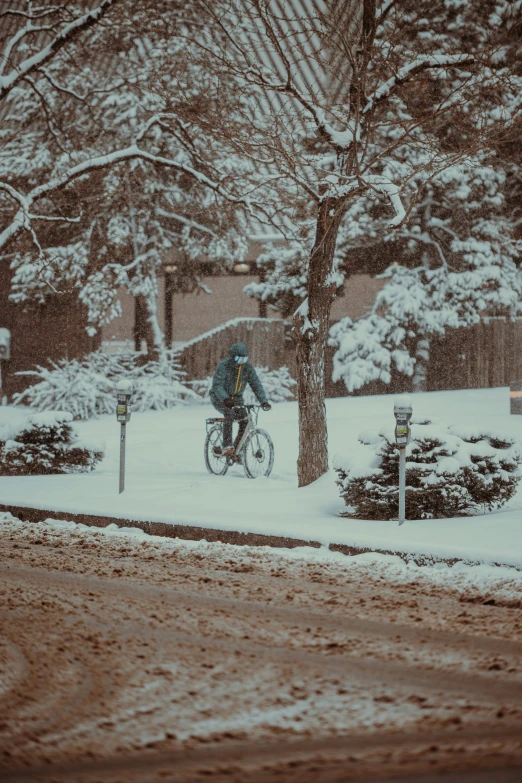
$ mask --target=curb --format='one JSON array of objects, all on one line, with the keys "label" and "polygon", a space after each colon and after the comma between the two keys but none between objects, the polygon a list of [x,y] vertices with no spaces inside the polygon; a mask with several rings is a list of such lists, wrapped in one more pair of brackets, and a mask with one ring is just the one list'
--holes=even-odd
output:
[{"label": "curb", "polygon": [[151,535],[189,540],[216,542],[245,546],[267,546],[279,548],[292,548],[306,546],[316,548],[321,548],[320,542],[278,536],[223,530],[187,525],[143,521],[105,516],[98,516],[59,511],[53,511],[24,507],[0,504],[0,512],[9,512],[20,520],[37,523],[49,518],[72,521],[86,525],[102,528],[114,523],[119,526],[136,527]]},{"label": "curb", "polygon": [[[317,541],[278,536],[208,528],[182,524],[153,522],[77,513],[0,504],[0,513],[10,513],[21,521],[37,523],[49,518],[79,523],[89,526],[102,528],[112,524],[128,527],[136,527],[150,535],[176,539],[216,542],[241,546],[284,548],[309,547],[320,549],[323,545]],[[463,562],[469,565],[485,565],[483,561],[455,557],[445,558],[426,554],[387,550],[379,548],[330,543],[327,548],[333,552],[338,552],[348,557],[371,552],[380,554],[397,556],[407,563],[412,561],[419,566],[431,566],[441,562],[451,566],[458,562]],[[522,569],[510,564],[492,562],[487,565],[507,567],[518,571]]]}]

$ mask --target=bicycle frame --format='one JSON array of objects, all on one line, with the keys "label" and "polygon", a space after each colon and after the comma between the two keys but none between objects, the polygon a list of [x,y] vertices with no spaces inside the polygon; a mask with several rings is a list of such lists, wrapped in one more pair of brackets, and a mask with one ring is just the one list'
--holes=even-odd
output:
[{"label": "bicycle frame", "polygon": [[254,418],[252,412],[253,406],[247,408],[247,425],[240,441],[235,450],[236,454],[240,454],[243,447],[247,439],[251,432],[255,430],[257,422],[254,422]]},{"label": "bicycle frame", "polygon": [[[250,405],[243,405],[241,406],[236,406],[231,410],[238,409],[246,409],[247,413],[247,425],[240,441],[236,449],[235,448],[236,454],[239,454],[251,432],[255,430],[257,425],[257,414],[254,419],[253,409],[254,410],[258,411],[260,406]],[[209,428],[218,424],[222,428],[223,426],[224,418],[221,417],[217,418],[206,419],[207,431],[208,433]]]},{"label": "bicycle frame", "polygon": [[[274,447],[269,434],[257,426],[259,405],[235,405],[231,412],[235,421],[245,428],[234,452],[223,452],[222,447],[224,417],[206,419],[205,461],[208,472],[215,475],[224,475],[230,467],[237,463],[242,464],[248,478],[255,479],[262,475],[268,478],[272,469],[274,458]],[[240,418],[235,418],[238,414],[238,408]]]}]

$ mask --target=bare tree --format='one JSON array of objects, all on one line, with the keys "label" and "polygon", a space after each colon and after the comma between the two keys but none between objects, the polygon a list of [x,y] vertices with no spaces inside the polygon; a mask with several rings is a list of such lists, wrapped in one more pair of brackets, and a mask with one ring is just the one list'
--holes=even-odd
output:
[{"label": "bare tree", "polygon": [[[450,167],[473,160],[473,156],[512,125],[518,111],[515,98],[517,87],[503,66],[495,67],[497,48],[487,12],[477,0],[467,10],[444,0],[365,0],[351,3],[323,0],[314,4],[291,1],[283,6],[271,0],[234,0],[206,5],[220,33],[207,47],[207,54],[234,73],[245,93],[244,128],[223,127],[221,131],[246,159],[255,164],[254,180],[267,199],[281,202],[280,234],[302,245],[295,257],[307,255],[305,268],[294,270],[297,286],[306,286],[306,297],[293,316],[297,358],[300,442],[298,464],[299,486],[305,486],[328,470],[327,434],[324,399],[324,355],[328,334],[330,309],[339,286],[338,240],[355,212],[359,211],[358,228],[362,235],[371,222],[367,204],[372,197],[387,199],[394,213],[390,220],[380,220],[381,230],[403,226],[426,185]],[[510,15],[509,2],[500,2],[495,13]],[[449,134],[447,129],[462,121],[462,128]],[[500,116],[499,105],[506,107]]]},{"label": "bare tree", "polygon": [[188,35],[208,24],[196,0],[144,0],[140,5],[124,0],[92,0],[88,3],[41,4],[18,0],[0,15],[0,110],[3,122],[0,161],[0,254],[10,253],[14,300],[45,299],[49,292],[75,291],[88,310],[89,328],[93,330],[118,314],[117,288],[124,286],[142,302],[150,352],[161,352],[165,348],[156,313],[156,279],[164,254],[175,244],[189,257],[204,252],[219,260],[243,253],[238,215],[257,209],[248,183],[234,178],[229,153],[199,120],[200,106],[207,112],[224,111],[231,92],[225,78],[215,81],[204,63],[189,55],[193,46]]}]

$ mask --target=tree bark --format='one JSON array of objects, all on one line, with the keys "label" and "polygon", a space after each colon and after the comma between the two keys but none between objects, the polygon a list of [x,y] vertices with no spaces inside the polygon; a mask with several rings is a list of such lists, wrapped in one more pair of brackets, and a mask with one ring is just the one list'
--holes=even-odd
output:
[{"label": "tree bark", "polygon": [[414,393],[427,391],[427,383],[428,365],[430,357],[430,340],[426,337],[421,337],[417,343],[415,355],[416,360],[413,381],[413,389]]},{"label": "tree bark", "polygon": [[146,340],[145,329],[144,304],[143,296],[139,295],[134,295],[134,324],[133,328],[134,344],[134,348],[136,352],[141,352],[141,343],[142,339]]},{"label": "tree bark", "polygon": [[136,350],[141,350],[141,340],[145,339],[147,346],[148,360],[159,360],[165,353],[165,341],[157,317],[156,303],[153,292],[146,295],[140,294],[135,297],[136,303],[136,312],[135,341]]},{"label": "tree bark", "polygon": [[[263,300],[259,300],[259,304],[258,308],[259,318],[268,318],[268,307],[267,302]],[[266,283],[266,276],[264,271],[260,271],[259,278],[259,283]]]},{"label": "tree bark", "polygon": [[165,331],[164,329],[166,349],[171,350],[173,339],[173,307],[174,273],[170,272],[165,272],[164,284],[165,286],[164,292],[165,322]]},{"label": "tree bark", "polygon": [[337,238],[343,211],[343,203],[338,199],[326,198],[320,205],[314,245],[310,258],[308,276],[308,310],[303,306],[297,310],[294,316],[294,339],[296,343],[299,425],[298,487],[307,486],[328,471],[327,425],[326,420],[324,359],[325,349],[328,337],[330,312],[336,285],[328,279],[332,270]]}]

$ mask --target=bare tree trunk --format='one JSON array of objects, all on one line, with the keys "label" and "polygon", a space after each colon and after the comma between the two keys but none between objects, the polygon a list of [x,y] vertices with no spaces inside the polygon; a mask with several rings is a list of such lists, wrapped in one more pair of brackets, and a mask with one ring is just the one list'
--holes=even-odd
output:
[{"label": "bare tree trunk", "polygon": [[164,336],[158,321],[156,303],[154,292],[146,294],[140,294],[136,296],[136,300],[137,308],[141,314],[139,339],[143,338],[146,342],[149,360],[158,360],[164,356],[166,350]]},{"label": "bare tree trunk", "polygon": [[136,343],[136,348],[141,350],[141,341],[145,340],[149,356],[154,347],[154,335],[152,325],[149,320],[147,302],[147,297],[142,294],[135,295],[136,305],[136,309],[138,316]]},{"label": "bare tree trunk", "polygon": [[413,392],[422,392],[427,391],[427,384],[428,364],[430,357],[430,340],[425,337],[418,340],[415,355],[416,360],[413,381]]},{"label": "bare tree trunk", "polygon": [[[149,359],[158,360],[165,357],[166,348],[165,343],[165,336],[159,324],[157,309],[157,278],[156,273],[150,273],[145,285],[141,287],[142,292],[136,295],[136,312],[140,314],[140,324],[135,327],[141,331],[135,342],[143,337],[146,342]],[[130,213],[132,233],[132,244],[134,260],[139,258],[143,250],[138,245],[138,230],[134,208],[131,201]],[[130,185],[126,182],[128,190]]]},{"label": "bare tree trunk", "polygon": [[[260,318],[268,318],[268,306],[266,301],[260,300],[259,301],[258,313]],[[260,271],[259,278],[259,283],[266,283],[266,275],[264,271]]]},{"label": "bare tree trunk", "polygon": [[134,349],[137,353],[141,351],[142,338],[146,340],[144,321],[144,305],[143,296],[139,295],[134,295],[134,324],[133,328],[134,342]]},{"label": "bare tree trunk", "polygon": [[310,259],[308,275],[308,298],[294,315],[294,337],[296,345],[299,420],[298,486],[307,486],[328,471],[327,430],[325,400],[324,356],[328,333],[330,312],[336,286],[328,279],[332,269],[338,231],[343,212],[343,205],[338,199],[326,198],[320,205],[314,246]]},{"label": "bare tree trunk", "polygon": [[149,357],[154,360],[165,358],[166,349],[164,333],[159,323],[157,308],[157,294],[154,287],[151,288],[145,297],[147,312],[146,320],[147,326],[147,330],[150,330],[150,342],[147,338]]},{"label": "bare tree trunk", "polygon": [[[430,358],[430,342],[429,338],[420,334],[418,337],[415,349],[415,366],[413,378],[413,392],[422,392],[427,391],[427,381],[428,365]],[[421,226],[423,231],[429,233],[428,225],[431,219],[433,198],[430,193],[425,200]],[[427,273],[430,268],[430,254],[426,248],[422,254],[422,263]]]}]

